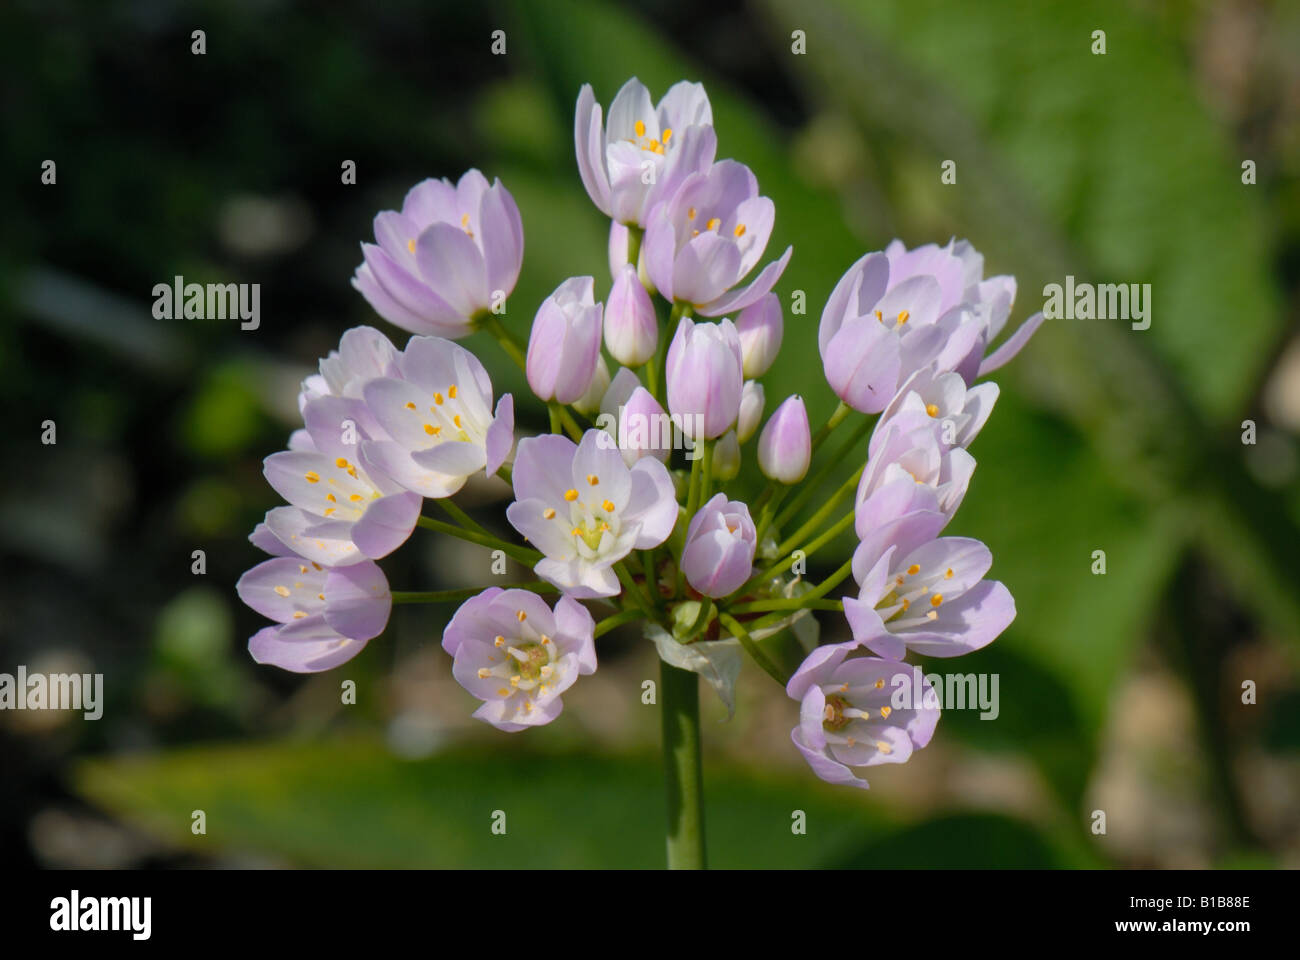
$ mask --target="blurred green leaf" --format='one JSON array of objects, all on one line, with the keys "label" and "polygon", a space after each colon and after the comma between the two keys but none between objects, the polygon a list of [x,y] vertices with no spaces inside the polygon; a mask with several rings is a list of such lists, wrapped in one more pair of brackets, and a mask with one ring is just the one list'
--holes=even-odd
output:
[{"label": "blurred green leaf", "polygon": [[[84,761],[76,771],[77,789],[88,799],[171,842],[198,850],[256,850],[302,865],[365,868],[497,867],[514,868],[659,867],[664,857],[664,812],[660,758],[650,755],[620,757],[521,750],[516,746],[460,747],[424,761],[395,759],[381,743],[367,739],[193,748],[147,758]],[[711,865],[724,868],[807,867],[818,865],[840,851],[877,840],[893,821],[859,791],[829,788],[812,778],[755,778],[729,765],[711,763],[706,774],[707,819]],[[207,813],[208,834],[192,837],[190,813],[197,808]],[[506,835],[494,835],[489,828],[494,810],[506,811]],[[807,835],[791,832],[793,810],[807,813]]]},{"label": "blurred green leaf", "polygon": [[844,855],[833,857],[825,866],[830,869],[879,869],[887,865],[892,868],[1005,869],[1047,869],[1082,866],[1077,860],[1053,844],[1030,825],[1003,815],[980,813],[958,813],[938,817],[865,845]]}]

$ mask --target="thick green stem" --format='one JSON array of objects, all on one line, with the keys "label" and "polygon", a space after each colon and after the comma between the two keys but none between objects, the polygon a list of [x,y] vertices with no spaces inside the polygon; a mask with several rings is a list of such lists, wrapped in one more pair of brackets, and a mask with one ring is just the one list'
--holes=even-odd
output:
[{"label": "thick green stem", "polygon": [[667,805],[667,864],[670,869],[705,869],[706,863],[698,679],[696,674],[661,661],[660,704],[662,715],[663,748]]}]

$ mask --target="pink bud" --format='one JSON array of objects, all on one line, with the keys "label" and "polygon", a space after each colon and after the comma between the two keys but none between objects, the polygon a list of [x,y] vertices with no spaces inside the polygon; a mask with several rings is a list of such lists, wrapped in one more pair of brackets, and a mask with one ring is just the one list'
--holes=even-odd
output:
[{"label": "pink bud", "polygon": [[612,357],[621,364],[630,367],[641,366],[653,357],[658,341],[658,322],[651,299],[637,277],[635,269],[629,264],[624,264],[615,275],[615,281],[607,301],[604,318],[605,343]]},{"label": "pink bud", "polygon": [[526,376],[531,389],[542,401],[569,404],[581,398],[591,384],[600,354],[602,305],[594,302],[594,279],[589,276],[566,279],[542,304],[533,322],[526,359]]},{"label": "pink bud", "polygon": [[757,301],[741,311],[736,321],[736,327],[740,338],[743,361],[744,377],[753,379],[766,373],[774,361],[780,349],[783,335],[783,321],[781,304],[777,294],[769,292]]},{"label": "pink bud", "polygon": [[801,396],[791,395],[775,412],[763,429],[758,443],[758,458],[761,471],[769,478],[788,485],[796,484],[807,474],[811,458],[811,439],[809,423],[805,406]]},{"label": "pink bud", "polygon": [[742,364],[739,339],[734,325],[728,318],[716,323],[698,323],[682,318],[668,352],[666,370],[668,410],[682,419],[683,430],[690,430],[693,438],[697,419],[702,423],[702,436],[695,439],[715,439],[731,428],[737,419],[743,383]]}]

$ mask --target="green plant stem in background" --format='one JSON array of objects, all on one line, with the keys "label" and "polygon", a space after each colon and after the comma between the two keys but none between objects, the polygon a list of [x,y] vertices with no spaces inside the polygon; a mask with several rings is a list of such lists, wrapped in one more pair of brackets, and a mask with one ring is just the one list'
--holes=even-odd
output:
[{"label": "green plant stem in background", "polygon": [[813,454],[829,435],[854,409],[841,401],[825,423],[811,439],[811,447]]},{"label": "green plant stem in background", "polygon": [[864,468],[860,468],[852,474],[803,525],[780,544],[777,549],[778,555],[784,554],[800,541],[818,528],[846,495],[855,491]]},{"label": "green plant stem in background", "polygon": [[661,406],[666,406],[665,395],[666,385],[660,375],[665,373],[665,358],[669,343],[681,319],[688,311],[689,307],[684,304],[674,303],[670,312],[668,321],[660,331],[655,353],[648,366],[647,375],[648,389]]},{"label": "green plant stem in background", "polygon": [[670,869],[705,869],[706,863],[698,679],[696,674],[661,661],[660,699],[667,806],[667,864]]},{"label": "green plant stem in background", "polygon": [[489,313],[483,318],[483,325],[493,336],[505,351],[521,369],[526,369],[526,359],[524,348],[515,338],[495,314]]},{"label": "green plant stem in background", "polygon": [[486,536],[493,536],[488,530],[478,523],[448,497],[436,498],[434,502],[451,517],[462,526],[470,530]]},{"label": "green plant stem in background", "polygon": [[628,609],[607,617],[597,622],[594,631],[594,638],[598,638],[619,626],[643,619],[643,612],[639,609]]},{"label": "green plant stem in background", "polygon": [[493,549],[500,549],[509,556],[530,567],[534,565],[542,558],[542,554],[534,550],[509,543],[489,534],[482,534],[424,516],[417,518],[417,525],[435,532],[443,533],[473,543]]},{"label": "green plant stem in background", "polygon": [[639,255],[641,247],[643,235],[643,229],[632,224],[627,227],[628,234],[627,241],[627,260],[633,267],[639,271]]},{"label": "green plant stem in background", "polygon": [[[395,604],[430,604],[459,602],[472,598],[482,592],[482,587],[473,587],[435,591],[392,591],[391,596]],[[501,589],[520,589],[542,594],[559,592],[557,587],[549,583],[541,581],[525,582],[499,585]]]},{"label": "green plant stem in background", "polygon": [[719,613],[719,622],[738,639],[744,649],[755,662],[776,681],[784,687],[788,682],[788,678],[784,673],[762,650],[746,629],[733,617],[725,613]]},{"label": "green plant stem in background", "polygon": [[641,614],[650,622],[657,622],[657,618],[654,605],[648,601],[644,592],[638,588],[634,580],[623,562],[615,563],[613,568],[628,597],[633,600]]},{"label": "green plant stem in background", "polygon": [[[868,419],[863,421],[844,443],[826,461],[811,478],[807,478],[796,496],[775,519],[778,530],[794,517],[813,494],[820,489],[822,483],[847,460],[854,449],[873,425],[874,420]],[[863,472],[859,469],[858,476]]]}]

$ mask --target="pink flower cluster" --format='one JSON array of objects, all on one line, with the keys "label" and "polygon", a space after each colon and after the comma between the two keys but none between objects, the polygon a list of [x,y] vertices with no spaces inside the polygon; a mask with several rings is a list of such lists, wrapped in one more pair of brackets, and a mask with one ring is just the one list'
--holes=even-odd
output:
[{"label": "pink flower cluster", "polygon": [[[711,664],[744,648],[762,662],[761,642],[820,609],[842,610],[850,641],[813,647],[785,687],[801,707],[793,742],[823,780],[866,786],[854,769],[903,761],[931,739],[939,714],[930,702],[899,704],[890,685],[908,653],[949,658],[987,645],[1014,619],[1014,601],[1004,585],[984,579],[993,558],[980,541],[941,535],[966,493],[976,463],[966,449],[990,416],[999,388],[976,380],[1014,357],[1042,320],[1036,315],[997,347],[1016,296],[1014,278],[983,276],[983,258],[965,241],[907,249],[899,241],[854,263],[831,292],[817,331],[825,378],[842,405],[815,437],[802,396],[786,397],[765,422],[762,378],[777,360],[785,325],[776,285],[793,250],[762,266],[776,212],[746,165],[717,155],[709,98],[700,84],[678,83],[657,104],[635,78],[623,86],[605,114],[588,86],[576,100],[575,143],[579,176],[592,202],[610,218],[610,278],[568,277],[537,307],[525,346],[503,323],[524,259],[522,216],[506,188],[472,170],[457,182],[428,180],[411,189],[399,210],[380,213],[352,283],[383,318],[413,335],[401,349],[369,326],[349,330],[298,396],[303,425],[265,464],[266,479],[287,503],[269,511],[250,539],[272,556],[238,581],[240,598],[274,622],[249,641],[257,661],[301,672],[331,669],[354,656],[386,627],[394,595],[376,562],[401,546],[419,523],[529,562],[537,581],[468,595],[442,634],[456,680],[481,704],[474,716],[510,732],[557,718],[563,693],[596,667],[596,639],[610,628],[634,620],[701,655],[673,662]],[[820,441],[844,419],[878,413],[849,513],[859,544],[841,573],[814,588],[789,572],[793,523],[778,508],[790,491],[827,480],[829,470],[810,471]],[[484,364],[454,340],[487,329],[522,367],[530,389],[550,415],[550,431],[517,439],[513,397],[496,395]],[[447,500],[476,474],[503,476],[514,488],[506,519],[528,545],[499,540],[455,507],[450,522],[421,520],[423,500]],[[761,498],[747,504],[727,492],[752,440],[751,457],[768,483]],[[858,590],[840,601],[825,599],[851,571]],[[829,492],[815,502],[825,515],[838,499]]]}]

